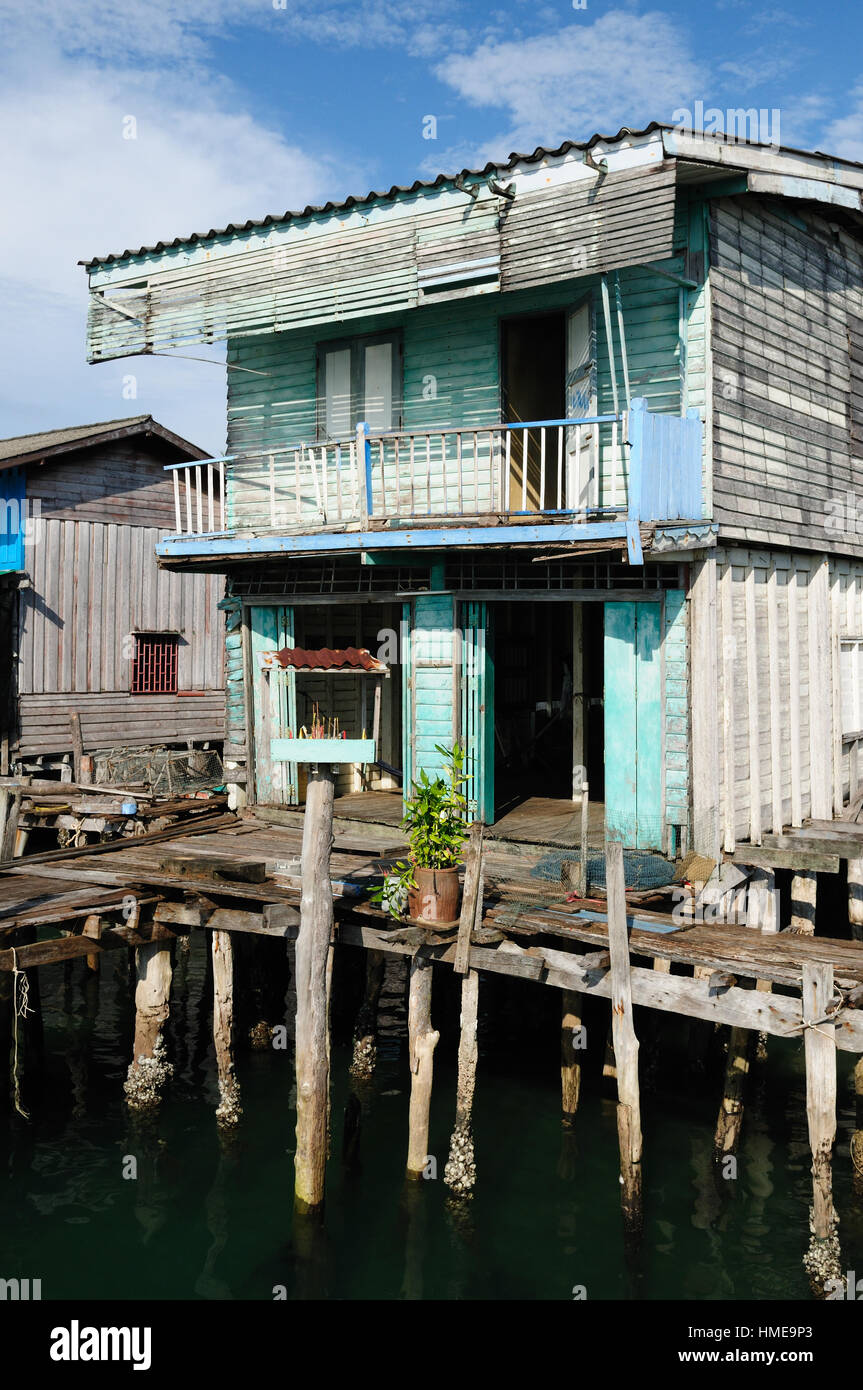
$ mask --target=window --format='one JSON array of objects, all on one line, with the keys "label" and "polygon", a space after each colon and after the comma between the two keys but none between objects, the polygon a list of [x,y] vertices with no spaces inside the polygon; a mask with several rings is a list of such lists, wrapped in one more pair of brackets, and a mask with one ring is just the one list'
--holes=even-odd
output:
[{"label": "window", "polygon": [[135,648],[132,673],[132,694],[176,694],[178,686],[177,669],[178,638],[175,634],[159,633],[135,634]]},{"label": "window", "polygon": [[845,738],[863,733],[863,637],[850,637],[840,639],[841,715],[842,734]]},{"label": "window", "polygon": [[367,420],[372,430],[385,431],[400,428],[401,366],[401,341],[399,333],[391,333],[323,344],[318,348],[318,415],[317,426],[319,439],[347,440],[351,437],[358,422]]}]

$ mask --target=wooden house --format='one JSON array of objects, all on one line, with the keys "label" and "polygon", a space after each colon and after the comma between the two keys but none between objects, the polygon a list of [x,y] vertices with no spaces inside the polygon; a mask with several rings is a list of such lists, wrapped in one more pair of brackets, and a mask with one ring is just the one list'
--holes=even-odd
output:
[{"label": "wooden house", "polygon": [[224,585],[219,576],[169,573],[156,564],[156,545],[173,531],[173,489],[166,466],[196,464],[207,454],[145,415],[0,440],[0,718],[3,772],[20,763],[56,764],[74,748],[69,716],[78,714],[84,750],[222,740],[224,729],[223,620],[218,608]]},{"label": "wooden house", "polygon": [[295,767],[270,759],[267,741],[323,698],[357,735],[366,720],[358,684],[345,677],[304,691],[302,673],[262,668],[260,652],[281,647],[366,647],[386,662],[378,767],[348,769],[342,779],[343,811],[399,798],[398,785],[440,765],[439,745],[466,744],[473,811],[490,824],[521,804],[568,813],[585,776],[608,821],[635,847],[709,852],[838,811],[863,780],[863,538],[855,509],[863,476],[863,167],[849,161],[653,125],[383,192],[91,260],[90,361],[226,340],[228,363],[228,454],[205,467],[175,468],[175,531],[156,546],[165,570],[228,576],[227,753],[252,802],[292,804],[300,793]]}]

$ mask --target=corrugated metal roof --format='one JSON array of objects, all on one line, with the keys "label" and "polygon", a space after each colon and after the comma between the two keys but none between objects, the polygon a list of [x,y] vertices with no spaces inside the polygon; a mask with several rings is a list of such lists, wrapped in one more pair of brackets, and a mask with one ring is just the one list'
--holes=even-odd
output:
[{"label": "corrugated metal roof", "polygon": [[367,649],[358,649],[351,647],[344,649],[305,649],[298,647],[280,649],[276,654],[277,659],[283,668],[291,667],[299,671],[309,672],[314,671],[319,672],[345,670],[360,670],[374,674],[382,674],[388,672],[386,665],[371,655]]},{"label": "corrugated metal roof", "polygon": [[652,122],[642,130],[622,126],[615,136],[595,133],[587,141],[581,142],[567,140],[554,149],[538,146],[532,154],[512,153],[505,163],[488,163],[481,169],[463,169],[455,174],[440,174],[430,181],[416,180],[411,185],[394,185],[389,190],[371,191],[362,196],[351,196],[343,201],[330,201],[322,205],[309,205],[302,209],[250,220],[240,224],[232,223],[221,229],[212,229],[205,233],[194,233],[133,250],[129,249],[79,262],[88,269],[133,257],[156,253],[186,245],[305,218],[313,215],[344,211],[370,202],[393,200],[398,196],[441,187],[467,177],[487,177],[496,173],[505,173],[521,163],[537,162],[541,159],[562,156],[573,150],[586,151],[598,143],[613,143],[627,137],[637,138],[670,127],[660,122]]},{"label": "corrugated metal roof", "polygon": [[209,457],[206,452],[156,422],[150,414],[68,427],[0,440],[0,467],[8,466],[98,443],[108,437],[117,438],[143,433],[152,433],[196,460]]}]

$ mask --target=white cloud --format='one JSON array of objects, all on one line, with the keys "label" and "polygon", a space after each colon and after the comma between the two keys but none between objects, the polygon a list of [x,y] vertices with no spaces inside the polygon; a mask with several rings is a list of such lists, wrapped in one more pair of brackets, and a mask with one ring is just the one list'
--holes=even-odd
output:
[{"label": "white cloud", "polygon": [[[44,53],[25,62],[19,49],[15,69],[0,73],[0,176],[4,192],[0,213],[6,353],[10,355],[0,386],[0,434],[152,410],[164,423],[211,448],[221,447],[224,424],[224,368],[137,359],[87,369],[83,359],[87,277],[77,261],[300,206],[328,196],[337,168],[244,114],[227,86],[187,74],[181,85],[155,65],[146,70],[95,65]],[[122,399],[122,377],[131,371],[139,380],[138,401]],[[122,138],[126,116],[135,117],[137,139]]]},{"label": "white cloud", "polygon": [[668,119],[674,108],[706,97],[707,72],[694,58],[678,27],[662,13],[638,14],[617,9],[592,22],[574,22],[551,34],[514,41],[486,41],[471,52],[449,56],[437,67],[437,75],[467,101],[478,107],[498,107],[508,112],[508,127],[474,153],[474,160],[500,159],[513,150],[526,151],[540,144],[554,145],[566,138],[584,138],[599,128],[604,133],[615,133],[619,126],[645,124],[652,119]]},{"label": "white cloud", "polygon": [[849,92],[849,106],[845,113],[825,125],[819,147],[828,153],[852,160],[863,162],[863,81],[861,81]]}]

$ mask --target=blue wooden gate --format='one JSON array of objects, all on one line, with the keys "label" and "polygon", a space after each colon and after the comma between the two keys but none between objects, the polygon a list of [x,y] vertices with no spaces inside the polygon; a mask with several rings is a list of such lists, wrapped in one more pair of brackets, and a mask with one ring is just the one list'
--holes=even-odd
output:
[{"label": "blue wooden gate", "polygon": [[660,627],[661,607],[658,602],[610,602],[605,604],[604,669],[605,768],[606,824],[610,835],[621,838],[628,847],[659,850],[663,849],[661,685]]}]

